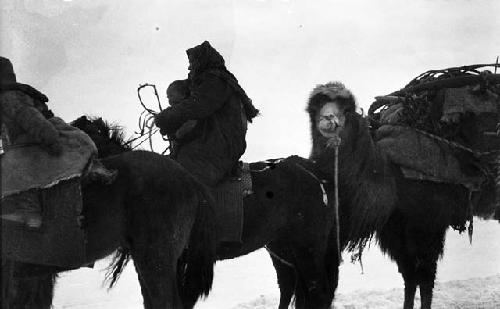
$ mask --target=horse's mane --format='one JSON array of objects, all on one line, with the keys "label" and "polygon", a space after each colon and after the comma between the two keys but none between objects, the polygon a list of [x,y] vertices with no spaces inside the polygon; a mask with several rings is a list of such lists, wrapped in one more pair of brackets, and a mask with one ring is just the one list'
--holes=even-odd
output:
[{"label": "horse's mane", "polygon": [[[395,205],[396,199],[396,183],[389,163],[373,141],[370,134],[366,120],[356,113],[346,113],[346,123],[341,137],[343,141],[339,150],[339,194],[341,218],[341,229],[346,237],[342,239],[347,243],[350,250],[366,243],[373,235],[375,231],[379,229],[385,224]],[[320,145],[321,149],[313,149],[313,153],[319,154],[315,160],[323,172],[329,179],[333,179],[334,163],[334,150],[326,147],[319,143],[312,143],[316,146]]]},{"label": "horse's mane", "polygon": [[72,122],[71,125],[76,127],[88,134],[97,146],[99,154],[99,157],[105,157],[123,152],[133,150],[128,139],[127,139],[122,126],[106,121],[99,117],[87,116],[82,116]]}]

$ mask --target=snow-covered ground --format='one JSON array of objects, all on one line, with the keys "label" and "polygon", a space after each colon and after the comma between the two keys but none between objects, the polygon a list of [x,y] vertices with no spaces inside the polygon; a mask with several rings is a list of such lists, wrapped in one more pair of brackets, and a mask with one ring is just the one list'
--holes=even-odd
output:
[{"label": "snow-covered ground", "polygon": [[[480,221],[476,219],[473,244],[469,245],[468,238],[465,234],[461,235],[453,231],[449,231],[447,236],[445,254],[438,267],[437,285],[435,291],[434,308],[500,308],[500,223],[492,221]],[[233,308],[238,309],[255,308],[264,309],[277,307],[279,292],[276,282],[276,277],[270,260],[265,251],[261,250],[234,260],[220,262],[216,265],[214,286],[210,296],[198,304],[197,308],[206,309]],[[403,296],[403,282],[394,263],[380,253],[378,247],[374,246],[365,252],[363,259],[364,274],[358,264],[344,263],[340,269],[340,281],[334,307],[344,309],[373,308],[401,308]],[[133,266],[128,266],[116,287],[109,291],[102,285],[107,261],[96,263],[95,269],[82,269],[63,274],[57,284],[54,304],[56,309],[67,308],[125,308],[142,308],[142,301],[140,291]],[[349,261],[350,257],[344,254],[344,260]]]}]

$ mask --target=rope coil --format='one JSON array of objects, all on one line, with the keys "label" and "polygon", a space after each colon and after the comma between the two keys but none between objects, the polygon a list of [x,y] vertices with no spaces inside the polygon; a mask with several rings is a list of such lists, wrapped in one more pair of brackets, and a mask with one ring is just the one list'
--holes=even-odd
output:
[{"label": "rope coil", "polygon": [[[160,113],[163,109],[157,90],[156,85],[147,83],[139,85],[137,90],[137,94],[140,104],[143,109],[138,119],[138,126],[139,130],[134,132],[137,136],[129,140],[127,143],[130,144],[138,141],[138,143],[132,147],[133,151],[146,142],[148,142],[150,150],[154,152],[153,141],[153,136],[159,132],[159,128],[155,128],[155,116]],[[159,111],[158,112],[154,110],[147,107],[142,98],[141,91],[150,86],[153,90],[154,96],[156,97]],[[170,149],[170,144],[161,153],[162,155],[166,154]],[[170,141],[162,135],[162,140],[165,141],[170,142]]]}]

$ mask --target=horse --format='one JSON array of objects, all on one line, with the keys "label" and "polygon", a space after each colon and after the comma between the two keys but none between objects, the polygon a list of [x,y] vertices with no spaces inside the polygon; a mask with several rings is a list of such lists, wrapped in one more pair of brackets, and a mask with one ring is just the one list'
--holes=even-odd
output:
[{"label": "horse", "polygon": [[[301,279],[294,289],[296,297],[295,302],[297,308],[329,308],[333,298],[338,276],[338,249],[335,232],[335,209],[333,203],[333,191],[325,187],[312,171],[313,167],[309,161],[297,156],[264,162],[256,162],[249,164],[253,184],[252,193],[244,198],[244,219],[241,244],[219,243],[216,252],[217,260],[230,259],[245,255],[258,249],[265,247],[271,252],[273,261],[276,265],[290,270]],[[193,308],[199,297],[188,284],[183,284],[180,293],[185,308]],[[99,150],[109,147],[110,140],[97,138],[92,132],[97,130],[80,126],[95,141]],[[293,258],[288,262],[279,258],[283,245]],[[127,261],[130,253],[122,250],[120,260]],[[116,276],[124,267],[118,267]]]},{"label": "horse", "polygon": [[[181,296],[182,285],[187,283],[194,298],[209,294],[213,278],[213,269],[216,259],[216,234],[212,201],[206,188],[171,159],[148,151],[133,151],[127,146],[118,130],[113,130],[101,120],[91,121],[82,116],[71,124],[84,130],[91,127],[96,130],[88,132],[97,144],[102,163],[109,169],[118,171],[116,179],[112,184],[104,186],[98,183],[89,183],[82,187],[84,225],[87,238],[86,255],[88,264],[108,256],[118,250],[111,266],[112,271],[110,275],[111,285],[115,283],[126,261],[120,258],[122,252],[127,252],[133,260],[140,284],[145,308],[183,308]],[[53,266],[29,264],[2,259],[2,308],[51,308],[53,291],[58,272],[68,270]],[[179,264],[181,255],[186,257]]]}]

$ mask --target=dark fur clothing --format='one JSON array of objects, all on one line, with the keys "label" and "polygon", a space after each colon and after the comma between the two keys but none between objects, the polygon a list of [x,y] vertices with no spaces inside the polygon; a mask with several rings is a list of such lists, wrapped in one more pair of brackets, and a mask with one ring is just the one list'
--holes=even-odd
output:
[{"label": "dark fur clothing", "polygon": [[190,96],[179,103],[164,110],[156,117],[155,122],[160,129],[162,134],[173,135],[185,123],[190,120],[197,120],[197,124],[190,135],[190,140],[182,140],[182,144],[178,145],[176,159],[187,169],[209,186],[214,186],[226,176],[235,166],[246,148],[245,138],[247,121],[251,121],[258,113],[234,76],[225,69],[224,61],[218,52],[206,42],[187,51],[190,61],[190,67],[191,71],[189,75],[190,89]]},{"label": "dark fur clothing", "polygon": [[9,90],[7,91],[0,91],[0,98],[2,123],[7,132],[8,139],[10,144],[21,143],[39,143],[47,146],[51,146],[58,143],[59,132],[56,129],[35,106],[38,104],[43,104],[24,92],[19,90]]},{"label": "dark fur clothing", "polygon": [[61,147],[58,140],[59,134],[55,127],[46,119],[53,115],[46,105],[48,98],[43,93],[28,85],[18,83],[16,77],[11,61],[4,57],[0,57],[0,90],[1,134],[2,138],[6,140],[7,144],[24,143],[37,143],[48,147],[48,150],[54,154],[59,154]]}]

